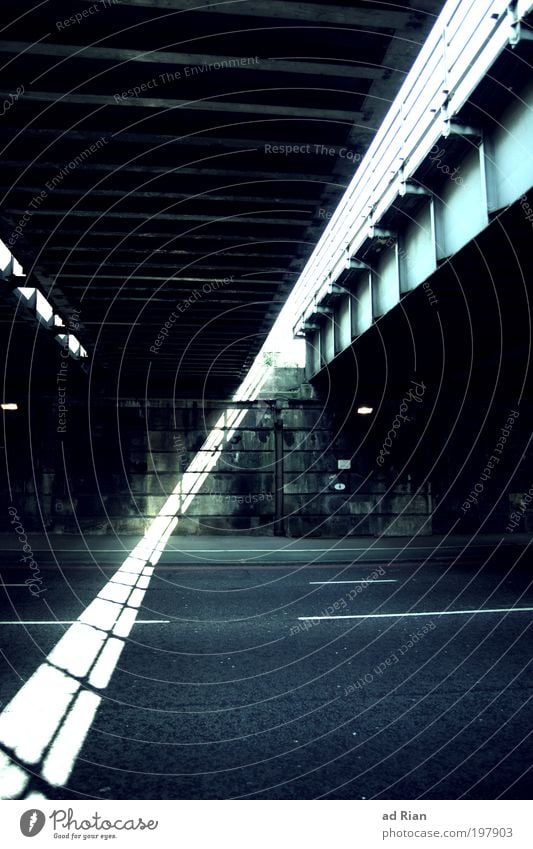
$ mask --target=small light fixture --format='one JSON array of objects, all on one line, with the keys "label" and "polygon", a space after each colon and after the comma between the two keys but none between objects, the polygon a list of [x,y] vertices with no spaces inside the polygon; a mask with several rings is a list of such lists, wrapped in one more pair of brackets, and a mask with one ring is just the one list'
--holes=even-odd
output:
[{"label": "small light fixture", "polygon": [[369,415],[373,413],[373,408],[369,406],[364,405],[357,408],[357,413],[360,415]]},{"label": "small light fixture", "polygon": [[6,402],[8,403],[2,403],[0,404],[0,408],[5,411],[14,411],[18,410],[18,404],[16,403]]}]

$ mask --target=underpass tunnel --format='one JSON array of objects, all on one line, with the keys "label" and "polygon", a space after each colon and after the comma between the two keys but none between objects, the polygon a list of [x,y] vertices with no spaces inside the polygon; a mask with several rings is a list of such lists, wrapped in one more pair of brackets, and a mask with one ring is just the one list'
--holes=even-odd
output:
[{"label": "underpass tunnel", "polygon": [[[533,483],[530,277],[533,211],[531,4],[523,0],[380,2],[243,2],[200,5],[186,0],[122,0],[99,4],[23,1],[15,16],[8,10],[1,42],[0,303],[2,374],[0,429],[0,652],[6,674],[0,694],[0,796],[6,799],[351,798],[527,797],[529,779],[522,719],[529,699],[526,644],[533,605],[530,582]],[[493,702],[501,704],[502,726],[494,721]]]},{"label": "underpass tunnel", "polygon": [[[373,14],[376,32],[387,24],[419,35],[411,44],[388,34],[375,41],[373,63],[361,31],[357,67],[346,56],[350,17],[365,27],[368,15],[362,8],[331,9],[332,22],[344,24],[326,33],[338,65],[248,57],[208,62],[210,55],[163,51],[125,53],[133,33],[165,32],[165,15],[157,11],[149,26],[141,3],[131,32],[123,30],[109,48],[90,40],[91,33],[108,41],[123,10],[109,6],[107,14],[64,23],[58,3],[53,43],[26,45],[24,56],[55,92],[65,66],[72,70],[71,88],[59,99],[26,86],[27,67],[6,107],[5,201],[0,229],[3,238],[4,402],[19,406],[3,414],[4,499],[17,499],[31,529],[52,533],[143,534],[193,462],[198,463],[220,415],[241,415],[237,428],[223,420],[220,457],[196,491],[176,534],[229,533],[301,536],[446,534],[453,527],[503,532],[510,512],[527,494],[530,312],[527,287],[530,231],[528,136],[531,85],[524,71],[531,50],[526,9],[487,16],[496,47],[492,65],[469,68],[442,101],[430,100],[420,119],[417,99],[452,59],[431,51],[442,3],[425,3],[425,10]],[[280,86],[275,106],[259,96],[233,106],[226,93],[233,71],[248,83],[335,79],[336,67],[357,80],[357,103],[342,88],[323,110],[329,143],[314,143],[318,90],[296,108],[292,85]],[[518,407],[511,436],[486,481],[477,482],[476,467],[490,458],[491,444]],[[0,45],[6,57],[6,87],[22,67],[20,22],[12,22],[12,35]],[[378,169],[387,167],[395,119],[407,135],[399,156],[382,177],[388,207],[378,198]],[[212,20],[243,26],[263,13],[219,8]],[[247,119],[214,132],[206,119],[233,110]],[[172,136],[168,119],[174,109],[187,116],[186,133]],[[125,87],[130,62],[148,73],[140,87]],[[199,9],[182,18],[197,32],[211,19]],[[246,397],[238,392],[254,369],[266,371]],[[216,93],[194,106],[176,95],[205,93],[214,84]],[[222,30],[205,38],[221,51],[233,42]],[[363,239],[358,216],[346,211],[362,203],[369,229]],[[33,10],[25,25],[37,34],[45,13]],[[464,11],[460,5],[446,11],[450,34]],[[277,10],[290,32],[295,4]],[[349,105],[362,113],[344,125],[339,111]],[[73,129],[71,111],[82,108],[83,129]],[[417,132],[428,149],[408,152]],[[39,114],[47,129],[24,123]],[[338,251],[346,251],[346,269],[339,270]],[[339,246],[339,234],[346,225],[348,244]],[[393,105],[384,123],[386,92]],[[134,123],[117,131],[121,115]],[[310,46],[317,35],[303,28]]]},{"label": "underpass tunnel", "polygon": [[[225,410],[244,411],[244,417],[225,444],[217,465],[203,484],[175,533],[273,534],[281,531],[289,536],[408,535],[424,525],[427,533],[466,532],[504,533],[512,513],[530,488],[530,311],[524,273],[529,257],[529,223],[517,203],[472,245],[436,274],[432,283],[439,310],[430,303],[423,288],[410,295],[310,382],[301,366],[270,366],[270,379],[248,409],[245,402],[192,399],[146,401],[140,398],[115,401],[94,393],[89,417],[85,401],[92,380],[83,361],[63,357],[64,349],[46,337],[31,340],[27,318],[14,332],[28,335],[28,351],[8,356],[5,399],[16,397],[19,409],[3,415],[3,443],[5,451],[4,518],[10,502],[19,505],[29,530],[55,533],[142,534],[201,448],[212,427]],[[59,419],[58,387],[67,386],[67,415]],[[529,527],[527,508],[520,514],[524,532]],[[281,439],[276,450],[276,420],[281,423]],[[366,415],[357,412],[366,405],[372,412]]]}]

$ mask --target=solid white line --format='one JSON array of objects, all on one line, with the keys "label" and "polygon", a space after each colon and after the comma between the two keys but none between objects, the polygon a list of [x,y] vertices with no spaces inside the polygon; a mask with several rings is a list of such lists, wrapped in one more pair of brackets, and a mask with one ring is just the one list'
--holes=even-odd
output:
[{"label": "solid white line", "polygon": [[380,579],[376,580],[371,580],[335,581],[313,582],[309,582],[310,585],[318,585],[322,586],[342,584],[359,584],[382,583],[394,583],[399,582],[395,579]]},{"label": "solid white line", "polygon": [[20,587],[27,586],[27,584],[23,583],[3,583],[2,586],[7,587]]},{"label": "solid white line", "polygon": [[362,619],[385,618],[396,618],[426,616],[461,615],[486,614],[521,612],[533,612],[533,607],[524,607],[522,608],[491,609],[457,610],[418,612],[413,612],[382,614],[368,614],[350,615],[328,616],[306,616],[298,617],[298,620],[309,620],[314,621],[319,620],[342,619]]},{"label": "solid white line", "polygon": [[[458,544],[457,545],[441,546],[437,549],[433,546],[417,546],[407,549],[402,546],[378,547],[371,547],[365,546],[361,547],[325,548],[307,548],[301,549],[291,548],[267,549],[269,548],[257,549],[167,549],[165,553],[190,553],[194,554],[199,553],[261,553],[280,554],[303,553],[316,553],[333,554],[356,551],[366,551],[370,553],[378,551],[393,551],[400,550],[406,554],[418,551],[428,550],[437,552],[444,549],[457,549],[465,546]],[[487,543],[475,546],[471,548],[494,547],[492,544]]]},{"label": "solid white line", "polygon": [[[15,625],[66,625],[75,624],[80,620],[54,620],[50,621],[38,620],[19,620],[15,621],[0,621],[0,626]],[[139,620],[137,619],[134,624],[169,624],[171,620]]]}]

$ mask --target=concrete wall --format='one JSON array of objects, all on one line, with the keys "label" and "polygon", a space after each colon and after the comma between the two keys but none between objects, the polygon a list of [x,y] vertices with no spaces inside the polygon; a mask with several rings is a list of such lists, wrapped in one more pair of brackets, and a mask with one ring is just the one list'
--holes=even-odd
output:
[{"label": "concrete wall", "polygon": [[[277,368],[262,394],[225,445],[217,464],[179,522],[176,534],[242,533],[329,536],[395,534],[411,533],[427,522],[430,507],[426,493],[414,494],[409,485],[399,485],[390,492],[379,474],[369,480],[361,457],[349,471],[339,471],[337,462],[354,456],[353,435],[339,426],[335,410],[326,408],[303,378],[303,369]],[[90,412],[71,395],[66,431],[58,433],[55,405],[43,401],[28,430],[14,426],[8,437],[8,452],[11,459],[12,502],[24,518],[26,528],[61,533],[142,533],[155,517],[202,446],[207,434],[223,412],[220,403],[202,405],[194,401],[152,402],[148,409],[134,400],[115,403],[96,401]],[[6,525],[7,510],[1,516]]]}]

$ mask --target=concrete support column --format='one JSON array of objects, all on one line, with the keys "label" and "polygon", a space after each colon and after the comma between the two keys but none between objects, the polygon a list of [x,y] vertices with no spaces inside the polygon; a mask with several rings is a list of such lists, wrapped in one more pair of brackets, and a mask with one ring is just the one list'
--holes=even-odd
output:
[{"label": "concrete support column", "polygon": [[285,536],[284,501],[284,444],[283,423],[282,412],[277,408],[274,423],[275,449],[274,484],[275,488],[275,505],[274,534],[277,536]]}]

